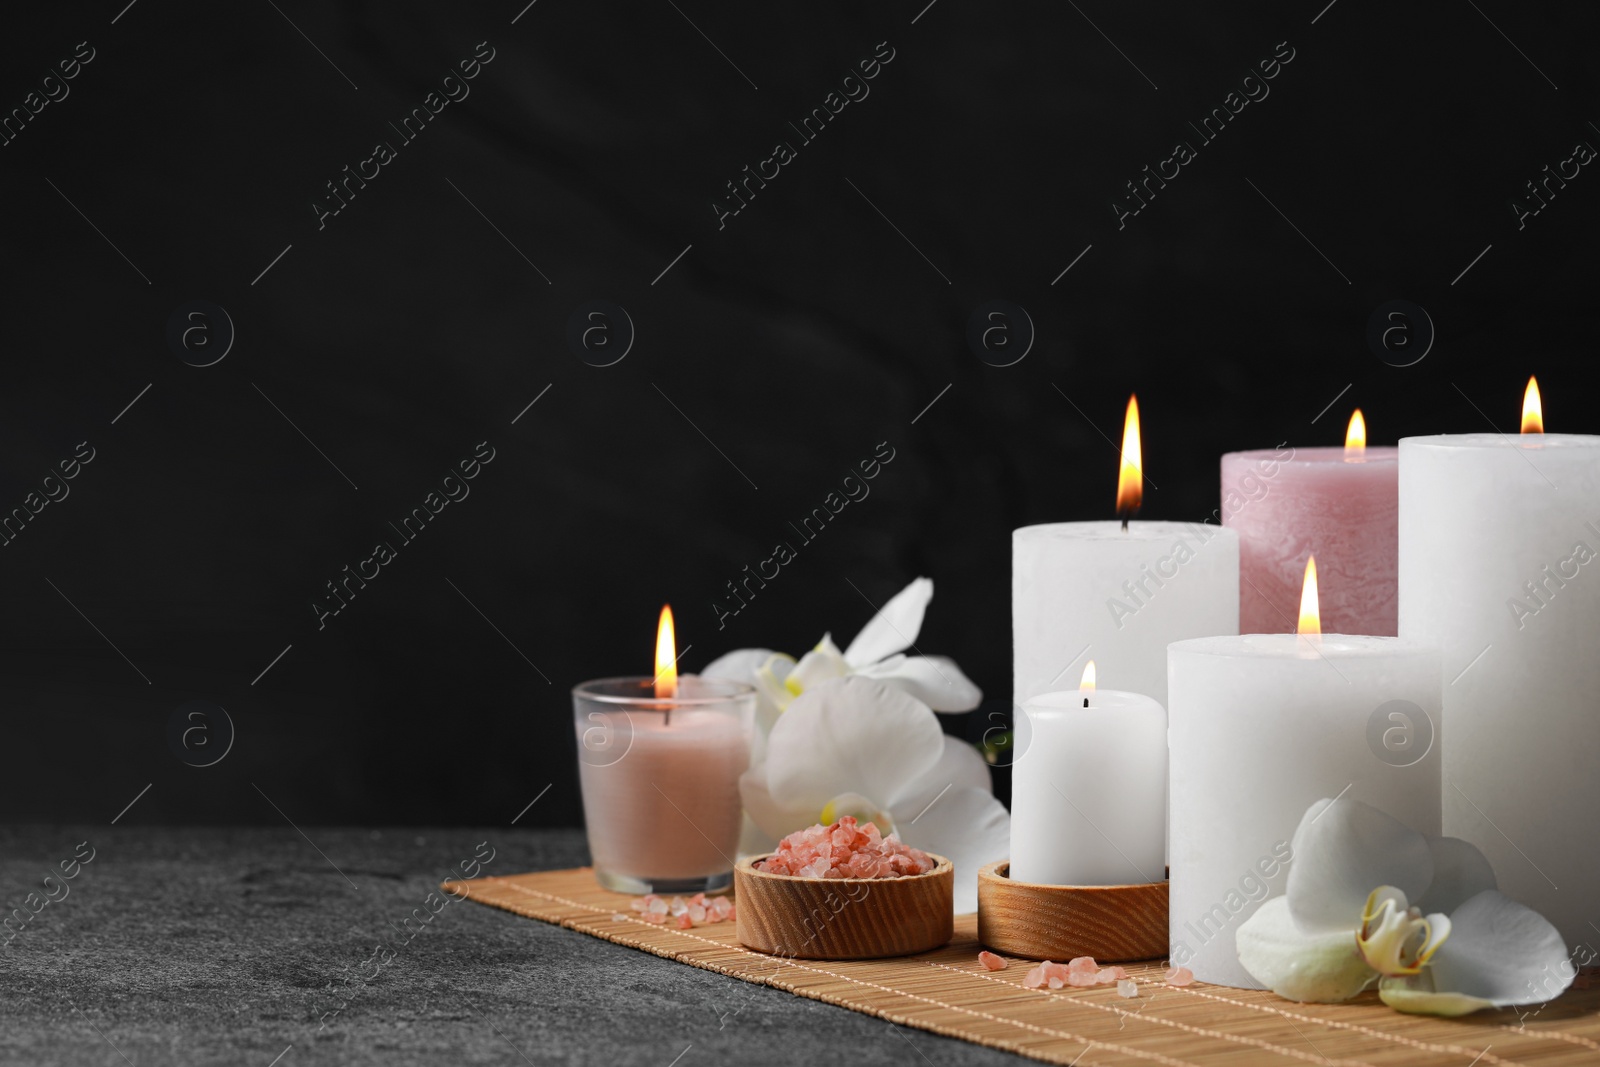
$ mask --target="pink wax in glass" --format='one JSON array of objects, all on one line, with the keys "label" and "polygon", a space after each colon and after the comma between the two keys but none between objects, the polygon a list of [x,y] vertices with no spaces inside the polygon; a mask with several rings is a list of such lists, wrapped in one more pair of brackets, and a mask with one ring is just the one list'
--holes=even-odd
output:
[{"label": "pink wax in glass", "polygon": [[1240,537],[1240,633],[1295,632],[1307,556],[1315,555],[1319,571],[1322,627],[1324,633],[1388,636],[1397,635],[1398,571],[1398,450],[1392,447],[1366,448],[1360,458],[1347,458],[1343,446],[1226,453],[1221,460],[1222,522]]}]

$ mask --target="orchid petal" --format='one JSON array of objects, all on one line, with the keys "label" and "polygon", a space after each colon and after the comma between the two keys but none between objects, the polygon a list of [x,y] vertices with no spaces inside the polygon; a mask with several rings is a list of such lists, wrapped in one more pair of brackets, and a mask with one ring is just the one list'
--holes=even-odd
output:
[{"label": "orchid petal", "polygon": [[1425,837],[1376,808],[1351,799],[1320,800],[1308,809],[1293,837],[1293,859],[1286,885],[1286,898],[1294,920],[1308,932],[1350,932],[1358,924],[1371,891],[1378,886],[1394,886],[1407,900],[1421,897],[1432,879],[1434,862]]},{"label": "orchid petal", "polygon": [[[1239,961],[1250,975],[1281,997],[1301,1002],[1334,1003],[1345,1001],[1364,990],[1378,974],[1366,964],[1358,950],[1353,929],[1308,931],[1296,923],[1287,897],[1277,897],[1264,902],[1236,931],[1235,944]],[[1296,851],[1297,864],[1302,856]]]},{"label": "orchid petal", "polygon": [[1576,972],[1559,931],[1541,915],[1494,890],[1483,890],[1451,913],[1452,934],[1429,963],[1435,989],[1481,999],[1498,1006],[1538,1003],[1553,999],[1570,985]]},{"label": "orchid petal", "polygon": [[830,826],[844,816],[849,816],[855,819],[858,825],[872,824],[885,836],[896,831],[893,815],[875,804],[872,800],[857,793],[846,793],[833,798],[823,808],[817,820],[820,825]]},{"label": "orchid petal", "polygon": [[[715,659],[699,672],[701,677],[735,681],[750,685],[757,690],[756,711],[755,719],[759,735],[764,738],[781,710],[781,704],[775,702],[773,690],[764,684],[759,672],[778,655],[767,649],[756,648],[735,650]],[[759,762],[759,752],[751,762]]]},{"label": "orchid petal", "polygon": [[784,810],[806,809],[812,817],[833,797],[853,791],[882,804],[937,766],[944,749],[942,729],[928,707],[905,692],[867,678],[846,677],[811,687],[793,701],[771,730],[766,767],[766,784],[773,800]]},{"label": "orchid petal", "polygon": [[[763,699],[758,701],[758,722],[762,727],[762,733],[770,733],[771,726],[794,697],[784,683],[796,664],[793,658],[781,653],[773,653],[756,671],[755,684]],[[771,708],[770,717],[761,713],[764,708]]]},{"label": "orchid petal", "polygon": [[977,707],[982,699],[982,691],[967,678],[953,660],[940,656],[911,656],[896,655],[860,669],[856,673],[902,688],[938,712],[967,712]]},{"label": "orchid petal", "polygon": [[973,788],[992,793],[991,774],[987,763],[972,745],[956,737],[943,735],[944,748],[937,763],[918,779],[907,783],[900,792],[886,799],[887,807],[899,813],[903,820],[916,817],[936,800],[943,790],[957,788]]},{"label": "orchid petal", "polygon": [[895,811],[900,839],[910,846],[939,854],[952,861],[955,871],[953,910],[958,914],[977,910],[977,872],[981,867],[1008,856],[1010,840],[1010,820],[1006,809],[987,790],[968,786],[951,787],[932,804],[919,811],[915,809]]},{"label": "orchid petal", "polygon": [[1433,987],[1434,980],[1430,971],[1425,969],[1421,974],[1410,976],[1386,977],[1380,981],[1378,992],[1381,1000],[1395,1010],[1415,1014],[1429,1014],[1447,1017],[1456,1017],[1494,1006],[1490,1001],[1455,992],[1438,992]]},{"label": "orchid petal", "polygon": [[[807,828],[815,822],[817,809],[803,806],[786,807],[774,800],[768,788],[766,764],[758,764],[743,774],[738,782],[748,822],[754,824],[754,829],[772,841],[763,851],[771,851],[776,848],[777,841],[796,830]],[[750,837],[752,845],[765,842],[747,831],[744,836]],[[745,851],[745,842],[741,839],[741,851]]]},{"label": "orchid petal", "polygon": [[1497,888],[1496,878],[1489,862],[1477,848],[1464,840],[1446,837],[1439,838],[1429,837],[1428,841],[1434,860],[1434,878],[1427,891],[1416,904],[1425,911],[1452,912],[1467,900],[1484,890]]},{"label": "orchid petal", "polygon": [[867,666],[912,645],[918,636],[926,608],[933,594],[933,581],[919,577],[889,600],[854,638],[843,655],[850,667],[857,669]]},{"label": "orchid petal", "polygon": [[[788,674],[783,683],[790,694],[798,695],[808,688],[826,681],[843,677],[849,672],[844,660],[836,651],[819,644],[818,648],[806,653]],[[824,644],[832,645],[825,636]]]}]

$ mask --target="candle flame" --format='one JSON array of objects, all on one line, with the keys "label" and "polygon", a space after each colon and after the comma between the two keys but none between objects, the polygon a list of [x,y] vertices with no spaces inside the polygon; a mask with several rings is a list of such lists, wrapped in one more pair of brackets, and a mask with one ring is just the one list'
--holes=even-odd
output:
[{"label": "candle flame", "polygon": [[1304,636],[1321,636],[1321,630],[1317,575],[1314,556],[1310,556],[1306,565],[1298,624],[1297,633]]},{"label": "candle flame", "polygon": [[1085,695],[1093,693],[1096,688],[1096,670],[1094,660],[1089,660],[1085,668],[1080,683],[1080,693]]},{"label": "candle flame", "polygon": [[1530,376],[1525,392],[1522,413],[1521,434],[1544,433],[1541,397],[1535,376]]},{"label": "candle flame", "polygon": [[659,618],[655,657],[656,671],[654,682],[654,693],[657,699],[675,698],[677,690],[677,676],[674,626],[672,613],[669,605],[663,605]]},{"label": "candle flame", "polygon": [[1367,435],[1365,420],[1361,411],[1358,407],[1352,415],[1348,426],[1345,447],[1345,460],[1350,461],[1360,461],[1364,459]]},{"label": "candle flame", "polygon": [[1126,411],[1116,501],[1116,514],[1126,523],[1128,517],[1139,510],[1142,500],[1142,456],[1138,408],[1136,395],[1130,395]]}]

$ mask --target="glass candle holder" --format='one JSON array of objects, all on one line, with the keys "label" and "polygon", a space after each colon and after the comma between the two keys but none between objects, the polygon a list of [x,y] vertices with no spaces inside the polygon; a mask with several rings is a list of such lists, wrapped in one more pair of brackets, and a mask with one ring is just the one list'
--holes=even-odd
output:
[{"label": "glass candle holder", "polygon": [[739,778],[749,766],[754,731],[755,689],[744,683],[686,675],[678,677],[676,696],[655,697],[652,677],[626,677],[589,681],[572,689],[587,837],[597,879],[606,889],[633,894],[678,894],[720,890],[730,885],[743,820]]}]

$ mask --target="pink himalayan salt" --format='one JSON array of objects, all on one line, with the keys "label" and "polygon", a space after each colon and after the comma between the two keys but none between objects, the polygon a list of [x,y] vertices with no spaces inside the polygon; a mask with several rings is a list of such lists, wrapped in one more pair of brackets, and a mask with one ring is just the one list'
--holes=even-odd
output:
[{"label": "pink himalayan salt", "polygon": [[612,921],[627,921],[629,917],[625,913],[616,912],[611,915]]},{"label": "pink himalayan salt", "polygon": [[1188,967],[1179,966],[1168,969],[1165,973],[1165,980],[1170,985],[1181,987],[1191,985],[1195,980],[1193,973]]},{"label": "pink himalayan salt", "polygon": [[[704,893],[698,893],[688,899],[676,895],[670,901],[655,894],[648,894],[632,899],[629,909],[639,913],[639,919],[658,925],[673,925],[680,929],[687,929],[706,922],[732,921],[737,917],[734,903],[726,897],[707,898]],[[617,913],[613,918],[628,918],[621,913]]]},{"label": "pink himalayan salt", "polygon": [[1117,980],[1117,992],[1120,997],[1127,998],[1133,998],[1138,996],[1139,992],[1137,983],[1130,979]]},{"label": "pink himalayan salt", "polygon": [[790,834],[782,840],[773,854],[756,865],[758,869],[767,873],[813,878],[883,878],[924,874],[934,869],[935,863],[925,852],[905,845],[893,833],[884,838],[873,822],[860,824],[851,816],[845,816],[829,826],[818,824]]},{"label": "pink himalayan salt", "polygon": [[1025,977],[1023,984],[1025,988],[1038,988],[1047,986],[1053,990],[1069,986],[1084,988],[1121,981],[1128,977],[1124,968],[1116,966],[1102,968],[1090,957],[1077,957],[1068,964],[1054,963],[1047,960],[1030,970]]},{"label": "pink himalayan salt", "polygon": [[998,971],[1006,969],[1009,965],[1007,960],[986,950],[979,953],[978,960],[983,967],[990,971]]}]

